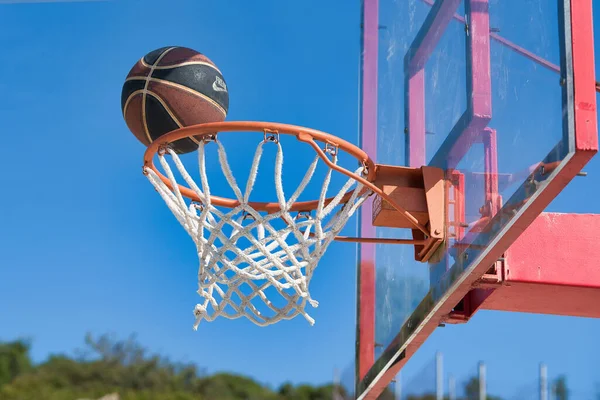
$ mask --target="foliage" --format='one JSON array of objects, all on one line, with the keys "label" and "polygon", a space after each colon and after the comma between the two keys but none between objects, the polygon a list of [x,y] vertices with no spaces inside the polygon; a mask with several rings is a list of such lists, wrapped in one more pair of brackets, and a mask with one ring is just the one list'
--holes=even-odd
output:
[{"label": "foliage", "polygon": [[31,368],[31,364],[29,356],[29,343],[23,340],[19,340],[17,341],[0,344],[0,387],[12,381],[19,375],[28,372]]},{"label": "foliage", "polygon": [[[225,373],[208,375],[193,364],[177,363],[156,354],[150,354],[133,337],[120,341],[106,335],[97,338],[87,335],[84,342],[85,346],[76,352],[77,356],[53,355],[41,364],[34,365],[30,358],[30,342],[23,340],[0,343],[0,400],[56,400],[97,399],[112,393],[118,394],[120,400],[203,400],[207,399],[232,400],[325,400],[350,398],[343,388],[327,385],[317,387],[306,385],[294,385],[288,382],[273,390],[247,377]],[[553,399],[567,400],[569,396],[566,378],[560,375],[552,384]],[[479,399],[479,381],[477,377],[473,377],[464,383],[462,400]],[[408,396],[407,400],[435,400],[435,394],[429,393],[418,396]],[[387,390],[380,396],[380,400],[394,400],[393,391]],[[487,400],[498,400],[500,398],[488,395]]]},{"label": "foliage", "polygon": [[561,375],[555,380],[553,386],[552,384],[552,389],[554,397],[554,399],[559,400],[568,400],[569,396],[568,395],[568,390],[566,381],[566,377]]},{"label": "foliage", "polygon": [[436,400],[436,396],[437,395],[430,393],[419,396],[409,395],[407,398],[407,400]]},{"label": "foliage", "polygon": [[[478,377],[472,377],[465,385],[464,389],[465,395],[465,400],[479,400],[479,394],[480,382]],[[500,400],[500,398],[486,394],[486,400]]]},{"label": "foliage", "polygon": [[89,334],[85,339],[85,348],[79,351],[79,356],[74,358],[63,355],[53,355],[39,365],[32,365],[29,355],[29,344],[23,341],[0,343],[0,398],[4,400],[52,400],[97,399],[108,394],[117,393],[120,400],[197,400],[208,399],[231,400],[320,400],[331,399],[335,388],[331,385],[316,387],[305,385],[296,386],[286,383],[275,391],[264,386],[247,377],[223,373],[207,376],[191,364],[176,363],[157,355],[151,355],[137,343],[134,336],[121,342],[105,335],[95,339]]},{"label": "foliage", "polygon": [[465,385],[465,391],[466,399],[471,400],[478,400],[479,398],[479,393],[480,383],[479,378],[475,377],[472,377]]},{"label": "foliage", "polygon": [[[463,389],[464,393],[464,397],[457,397],[458,400],[479,400],[479,388],[480,382],[478,377],[472,377],[465,382]],[[407,400],[436,400],[436,393],[427,393],[422,395],[411,395],[407,396]],[[500,398],[492,395],[486,394],[486,400],[501,400]],[[448,396],[443,399],[448,400]]]}]

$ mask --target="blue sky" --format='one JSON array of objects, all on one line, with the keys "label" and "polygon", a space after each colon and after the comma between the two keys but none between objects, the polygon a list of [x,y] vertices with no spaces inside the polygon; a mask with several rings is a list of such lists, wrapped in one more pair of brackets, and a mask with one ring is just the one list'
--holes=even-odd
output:
[{"label": "blue sky", "polygon": [[[271,120],[310,126],[339,134],[356,142],[357,132],[358,31],[359,7],[340,7],[339,3],[302,2],[294,5],[272,2],[262,4],[184,1],[171,2],[130,0],[98,3],[0,5],[1,41],[7,61],[0,66],[2,96],[0,104],[7,148],[16,149],[2,156],[2,186],[7,190],[0,200],[2,215],[0,250],[0,338],[32,337],[34,358],[42,360],[50,353],[68,351],[81,345],[84,332],[113,332],[123,337],[137,331],[141,342],[176,359],[193,361],[211,371],[228,370],[246,374],[275,385],[285,380],[316,382],[331,381],[334,365],[343,366],[353,358],[355,267],[353,245],[333,246],[311,288],[322,305],[311,314],[318,322],[312,329],[303,318],[262,330],[245,320],[223,320],[204,325],[194,333],[192,311],[197,302],[197,260],[193,244],[141,172],[144,147],[129,133],[120,113],[120,91],[126,75],[137,59],[155,48],[173,44],[191,47],[208,55],[223,70],[231,95],[229,120]],[[286,349],[300,342],[307,348],[295,355]]]},{"label": "blue sky", "polygon": [[[119,0],[114,2],[10,5],[0,4],[0,40],[6,61],[0,64],[0,115],[3,123],[5,151],[0,159],[4,196],[0,196],[0,340],[7,340],[22,336],[32,338],[34,358],[41,361],[51,353],[68,352],[81,345],[84,334],[111,332],[124,337],[135,331],[142,343],[175,359],[192,361],[212,372],[225,370],[246,374],[275,386],[284,381],[320,383],[332,380],[333,368],[346,368],[354,356],[355,314],[355,250],[351,244],[332,244],[310,286],[320,306],[311,313],[318,323],[312,328],[301,318],[264,329],[243,320],[219,320],[192,331],[192,310],[197,301],[197,261],[192,242],[141,173],[143,149],[124,124],[119,107],[122,81],[135,61],[149,51],[169,44],[192,47],[208,55],[222,70],[230,91],[230,120],[270,120],[315,127],[357,143],[358,71],[360,8],[358,2],[327,1],[279,2],[172,1],[168,7],[156,0]],[[600,348],[595,338],[600,330],[600,321],[570,318],[481,312],[467,325],[437,331],[409,364],[405,374],[414,373],[439,350],[445,353],[447,370],[463,376],[481,359],[488,361],[491,392],[506,394],[508,382],[518,386],[535,378],[539,361],[548,362],[550,374],[568,373],[572,387],[589,394],[600,375],[591,376]],[[576,179],[550,207],[550,211],[600,213],[592,199],[598,194],[600,163],[597,158],[586,169],[589,177]],[[505,336],[504,344],[489,346],[491,337]]]}]

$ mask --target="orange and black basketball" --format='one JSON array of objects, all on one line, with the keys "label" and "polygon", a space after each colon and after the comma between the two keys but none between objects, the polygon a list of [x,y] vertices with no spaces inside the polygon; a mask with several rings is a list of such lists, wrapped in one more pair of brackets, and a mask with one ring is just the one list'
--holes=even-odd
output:
[{"label": "orange and black basketball", "polygon": [[[189,48],[179,47],[164,47],[151,52],[138,61],[130,71],[122,89],[121,105],[124,118],[129,128],[142,143],[147,146],[160,136],[181,127],[203,123],[223,121],[227,114],[229,102],[228,90],[222,74],[212,61],[202,54]],[[173,142],[172,147],[179,154],[190,152],[197,149],[198,143],[193,137]]]}]

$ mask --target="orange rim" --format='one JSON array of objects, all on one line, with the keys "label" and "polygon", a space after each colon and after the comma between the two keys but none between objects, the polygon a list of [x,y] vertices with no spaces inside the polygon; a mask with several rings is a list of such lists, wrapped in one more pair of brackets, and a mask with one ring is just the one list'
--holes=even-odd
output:
[{"label": "orange rim", "polygon": [[[366,153],[358,147],[336,136],[313,129],[281,123],[257,122],[237,121],[233,122],[219,122],[202,124],[181,128],[163,135],[150,144],[144,155],[144,171],[148,168],[154,171],[164,184],[172,190],[174,189],[170,180],[159,171],[154,164],[154,157],[160,149],[178,140],[191,137],[202,140],[223,132],[261,132],[265,134],[279,134],[295,136],[299,141],[309,144],[315,151],[328,167],[349,177],[361,183],[370,183],[375,180],[376,172],[376,165]],[[366,168],[367,173],[365,178],[331,162],[325,153],[316,142],[320,142],[344,151],[354,157],[362,165]],[[248,202],[248,205],[256,210],[272,213],[280,210],[279,202]],[[234,208],[241,204],[238,200],[210,195],[212,205]],[[317,208],[319,200],[295,202],[291,207],[289,211],[309,211]],[[193,201],[202,202],[195,192],[186,186],[178,185],[180,193]],[[352,195],[353,189],[344,195],[341,202],[346,203]],[[333,196],[325,200],[326,204],[333,200]]]}]

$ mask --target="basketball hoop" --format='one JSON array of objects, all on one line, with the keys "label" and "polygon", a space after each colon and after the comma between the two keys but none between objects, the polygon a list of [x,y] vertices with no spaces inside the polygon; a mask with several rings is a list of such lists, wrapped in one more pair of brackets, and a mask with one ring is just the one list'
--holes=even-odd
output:
[{"label": "basketball hoop", "polygon": [[[195,242],[199,259],[198,292],[204,300],[193,310],[196,317],[195,330],[203,319],[211,321],[220,316],[232,319],[245,316],[258,325],[263,326],[301,315],[312,325],[314,320],[305,309],[308,302],[313,308],[319,304],[310,296],[309,284],[316,266],[329,245],[350,218],[376,187],[372,185],[376,172],[376,165],[363,150],[337,137],[315,130],[285,124],[254,122],[223,122],[197,125],[183,128],[164,135],[151,144],[144,155],[144,173],[178,220]],[[254,155],[249,177],[244,191],[238,186],[230,168],[224,146],[217,138],[221,133],[235,131],[263,133]],[[283,151],[278,135],[291,135],[314,148],[316,155],[295,192],[286,199],[282,184]],[[258,173],[263,149],[267,144],[276,146],[275,175],[276,203],[251,202],[249,198]],[[235,200],[211,195],[205,163],[205,153],[210,146],[216,147],[220,165],[227,182],[235,194]],[[191,137],[198,141],[199,184],[190,176],[179,157],[168,145],[173,142]],[[329,167],[317,200],[301,202],[297,201],[311,179],[320,161]],[[335,196],[326,197],[333,170],[349,178]],[[344,151],[355,158],[359,165],[356,170],[350,171],[338,165],[338,151]],[[276,306],[268,295],[278,294],[284,306]],[[175,169],[185,181],[186,187],[175,180]],[[153,163],[156,155],[165,174],[161,173]],[[275,220],[283,221],[280,228],[274,225]],[[231,227],[229,235],[223,232],[224,227]]]}]

